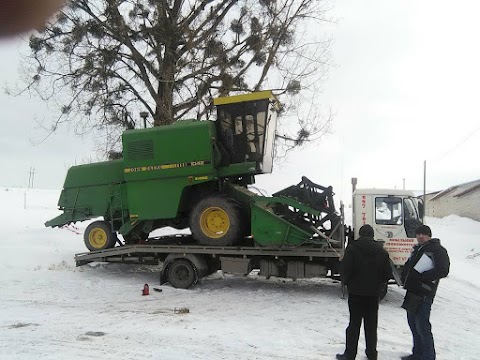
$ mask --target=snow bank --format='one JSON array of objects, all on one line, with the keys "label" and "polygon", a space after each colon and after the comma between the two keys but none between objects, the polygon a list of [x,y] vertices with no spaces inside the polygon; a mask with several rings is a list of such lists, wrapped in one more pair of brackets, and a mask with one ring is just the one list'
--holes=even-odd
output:
[{"label": "snow bank", "polygon": [[[152,291],[158,284],[159,267],[116,264],[74,267],[73,254],[85,251],[82,232],[88,223],[77,224],[78,229],[46,229],[42,223],[58,214],[56,207],[59,191],[52,191],[0,188],[0,214],[2,234],[0,244],[0,359],[153,359],[157,360],[174,359],[333,359],[336,352],[343,352],[345,328],[348,322],[347,302],[342,298],[339,283],[328,279],[293,281],[278,279],[267,280],[255,274],[245,277],[214,274],[190,290],[175,289],[167,285],[161,287],[162,292]],[[439,360],[478,359],[480,336],[478,329],[480,306],[477,275],[479,263],[476,237],[480,228],[480,223],[457,217],[427,219],[434,232],[448,249],[452,259],[452,274],[442,281],[432,310],[432,321]],[[392,285],[380,308],[378,359],[396,359],[410,352],[411,338],[404,310],[400,308],[404,290]],[[366,359],[363,336],[360,341],[358,359]],[[151,296],[142,296],[141,291],[145,282],[151,285]],[[189,309],[189,314],[177,314],[175,310],[184,307]]]}]

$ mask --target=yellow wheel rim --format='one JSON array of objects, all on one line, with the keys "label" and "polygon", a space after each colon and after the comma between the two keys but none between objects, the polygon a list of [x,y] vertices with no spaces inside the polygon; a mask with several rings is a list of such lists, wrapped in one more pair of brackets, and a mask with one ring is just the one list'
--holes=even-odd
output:
[{"label": "yellow wheel rim", "polygon": [[228,231],[230,226],[230,222],[228,214],[222,209],[218,207],[209,207],[203,211],[200,217],[200,224],[202,232],[206,235],[211,238],[220,238],[225,235]]},{"label": "yellow wheel rim", "polygon": [[107,234],[103,229],[99,228],[95,228],[90,231],[89,236],[89,242],[94,248],[99,249],[103,248],[106,245],[107,241]]}]

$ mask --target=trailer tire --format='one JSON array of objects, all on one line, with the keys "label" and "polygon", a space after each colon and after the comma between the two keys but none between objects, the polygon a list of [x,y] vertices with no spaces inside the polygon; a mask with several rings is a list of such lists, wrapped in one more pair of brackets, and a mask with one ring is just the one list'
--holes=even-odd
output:
[{"label": "trailer tire", "polygon": [[198,279],[198,275],[197,271],[192,262],[186,259],[177,259],[171,263],[168,267],[168,282],[175,288],[187,289],[191,287],[197,283]]},{"label": "trailer tire", "polygon": [[244,238],[246,230],[245,221],[239,204],[232,199],[224,195],[211,195],[200,200],[193,208],[190,218],[190,228],[193,236],[198,243],[202,245],[217,246],[228,246],[232,245]]},{"label": "trailer tire", "polygon": [[95,221],[90,224],[86,229],[84,233],[84,242],[87,248],[91,251],[102,250],[110,248],[113,248],[118,240],[116,233],[112,232],[110,226],[107,222],[103,221]]}]

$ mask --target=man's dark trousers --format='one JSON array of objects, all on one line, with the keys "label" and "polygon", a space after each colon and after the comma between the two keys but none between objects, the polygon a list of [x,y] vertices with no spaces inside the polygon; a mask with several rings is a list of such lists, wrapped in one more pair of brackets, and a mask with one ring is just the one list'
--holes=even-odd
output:
[{"label": "man's dark trousers", "polygon": [[363,318],[366,344],[366,354],[369,360],[377,360],[377,353],[376,349],[377,341],[377,328],[378,318],[379,296],[362,296],[353,294],[349,294],[348,302],[350,315],[350,321],[346,331],[346,349],[345,354],[348,360],[354,360],[357,353],[358,343],[361,325]]},{"label": "man's dark trousers", "polygon": [[425,298],[420,306],[416,314],[407,313],[408,324],[409,324],[413,337],[413,347],[412,352],[415,358],[426,360],[435,360],[435,352],[433,336],[431,331],[430,314],[433,300],[430,296]]}]

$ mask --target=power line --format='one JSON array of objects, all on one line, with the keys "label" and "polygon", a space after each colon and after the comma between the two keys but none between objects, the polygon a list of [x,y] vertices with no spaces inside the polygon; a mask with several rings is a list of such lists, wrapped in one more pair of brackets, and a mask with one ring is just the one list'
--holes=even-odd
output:
[{"label": "power line", "polygon": [[458,143],[454,145],[451,149],[446,152],[440,157],[435,160],[436,161],[443,159],[444,157],[455,150],[459,147],[469,139],[479,130],[480,130],[480,127],[471,132],[467,137],[466,137]]}]

